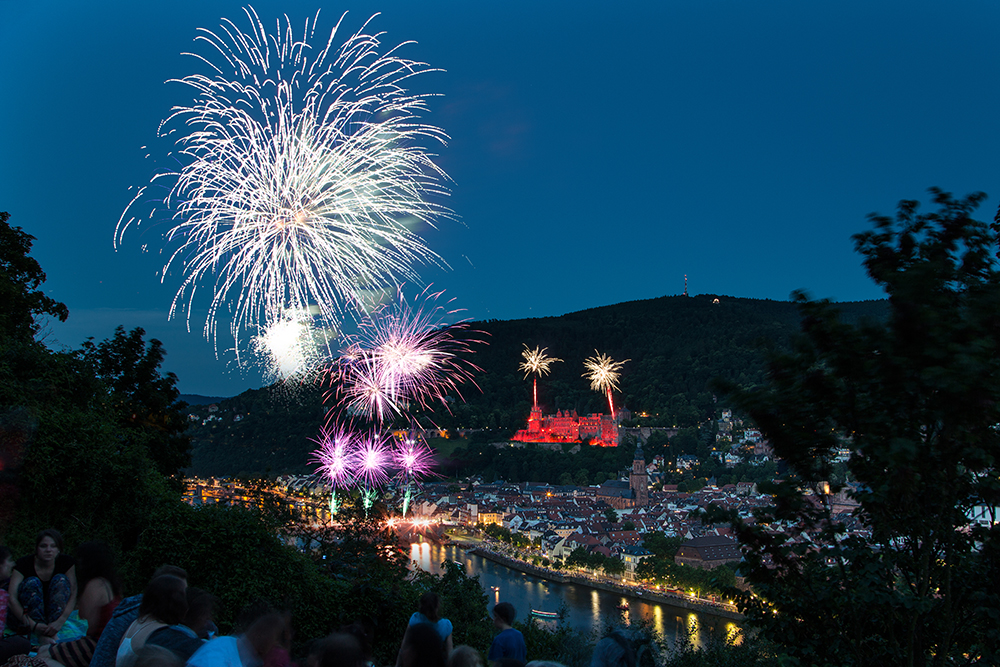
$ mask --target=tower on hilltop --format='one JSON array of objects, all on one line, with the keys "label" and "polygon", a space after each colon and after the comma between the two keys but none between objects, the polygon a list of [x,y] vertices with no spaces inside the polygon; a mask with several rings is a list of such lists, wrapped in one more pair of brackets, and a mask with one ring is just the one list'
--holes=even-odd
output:
[{"label": "tower on hilltop", "polygon": [[648,486],[648,475],[641,444],[637,443],[632,469],[630,476],[630,486],[635,504],[634,507],[644,507],[649,505]]},{"label": "tower on hilltop", "polygon": [[684,276],[684,289],[683,296],[687,297],[688,295],[689,297],[688,290],[688,279],[686,273]]}]

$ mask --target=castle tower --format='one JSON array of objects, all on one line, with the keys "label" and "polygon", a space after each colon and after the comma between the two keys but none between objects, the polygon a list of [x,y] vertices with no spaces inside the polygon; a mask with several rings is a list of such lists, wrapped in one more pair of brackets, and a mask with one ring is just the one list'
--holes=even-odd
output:
[{"label": "castle tower", "polygon": [[641,444],[637,444],[634,460],[630,477],[630,486],[636,507],[644,507],[649,505],[648,486],[648,476],[643,452],[641,448]]},{"label": "castle tower", "polygon": [[531,434],[538,434],[542,431],[543,416],[541,407],[536,405],[532,408],[529,416],[527,432]]}]

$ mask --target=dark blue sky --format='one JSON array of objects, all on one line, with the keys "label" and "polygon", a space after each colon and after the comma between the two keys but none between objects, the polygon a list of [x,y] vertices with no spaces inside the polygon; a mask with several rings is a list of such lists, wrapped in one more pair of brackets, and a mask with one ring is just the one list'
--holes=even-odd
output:
[{"label": "dark blue sky", "polygon": [[[320,27],[325,33],[347,9],[346,29],[355,30],[374,12],[387,44],[415,40],[402,54],[446,71],[415,78],[413,91],[441,93],[427,119],[452,136],[439,161],[454,181],[449,203],[465,224],[445,221],[425,238],[453,270],[425,269],[421,274],[476,319],[536,317],[681,292],[685,273],[694,292],[784,300],[797,287],[838,301],[880,297],[854,255],[849,235],[867,228],[866,213],[892,213],[899,198],[925,198],[927,187],[1000,194],[998,108],[1000,4],[991,1],[937,2],[666,1],[653,2],[362,2],[322,6]],[[216,360],[212,345],[165,317],[179,277],[159,281],[161,240],[153,231],[131,236],[116,254],[111,238],[132,186],[145,185],[156,166],[139,146],[154,145],[157,126],[172,105],[190,100],[182,86],[163,82],[190,73],[195,65],[179,53],[190,50],[197,27],[218,27],[220,17],[242,20],[241,3],[175,0],[168,2],[32,2],[0,0],[0,210],[38,239],[33,253],[48,273],[48,293],[70,306],[70,321],[52,328],[48,341],[75,346],[88,336],[107,338],[116,324],[140,326],[163,341],[183,392],[229,396],[261,382]],[[266,26],[284,12],[297,24],[316,13],[315,2],[255,2]],[[995,197],[981,213],[993,217]]]}]

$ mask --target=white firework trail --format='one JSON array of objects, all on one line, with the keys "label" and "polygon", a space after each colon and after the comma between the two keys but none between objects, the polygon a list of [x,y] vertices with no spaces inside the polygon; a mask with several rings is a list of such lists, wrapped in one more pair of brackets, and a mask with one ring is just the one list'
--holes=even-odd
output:
[{"label": "white firework trail", "polygon": [[[298,37],[286,15],[269,35],[254,9],[244,8],[250,27],[246,33],[226,18],[217,32],[201,29],[196,39],[210,55],[191,54],[209,68],[209,74],[194,74],[175,80],[193,90],[194,102],[174,108],[159,130],[161,137],[179,130],[176,144],[181,170],[155,176],[170,189],[162,203],[172,214],[167,245],[177,244],[163,268],[163,281],[172,270],[181,270],[182,281],[171,306],[171,317],[186,309],[188,321],[200,289],[211,292],[204,334],[216,341],[218,322],[227,322],[238,341],[240,331],[267,329],[283,321],[286,312],[315,306],[324,326],[335,326],[347,315],[357,318],[367,293],[395,288],[404,281],[419,281],[415,266],[444,263],[413,229],[452,215],[435,200],[447,194],[446,176],[423,146],[447,141],[443,130],[420,121],[429,96],[407,92],[411,77],[431,71],[428,65],[398,56],[399,47],[383,48],[382,33],[366,32],[373,18],[337,45],[344,15],[326,38],[314,42],[318,12]],[[125,231],[142,220],[132,212],[148,205],[144,187],[129,205],[116,227],[115,244],[120,245]]]}]

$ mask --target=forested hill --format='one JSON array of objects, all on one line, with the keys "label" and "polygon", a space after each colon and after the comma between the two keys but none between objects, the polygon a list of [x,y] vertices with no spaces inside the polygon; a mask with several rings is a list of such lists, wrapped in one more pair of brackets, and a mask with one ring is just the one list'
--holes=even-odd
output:
[{"label": "forested hill", "polygon": [[[723,377],[747,386],[762,381],[765,351],[769,346],[784,347],[799,329],[799,313],[794,303],[710,295],[692,297],[672,296],[595,308],[558,317],[476,323],[473,327],[490,333],[489,345],[481,346],[474,359],[484,371],[477,380],[483,393],[466,392],[467,406],[456,410],[463,426],[494,426],[472,420],[485,417],[501,428],[522,425],[531,403],[531,379],[517,369],[525,345],[547,347],[549,354],[564,361],[552,365],[551,375],[539,379],[539,400],[548,411],[574,409],[580,414],[607,411],[606,397],[590,389],[589,382],[583,378],[583,361],[598,351],[619,361],[629,359],[622,369],[619,394],[615,396],[616,405],[623,404],[633,411],[658,415],[664,424],[693,423],[698,417],[689,408],[693,403],[699,412],[711,408],[711,393],[706,384],[714,377]],[[885,300],[838,304],[844,320],[854,322],[864,318],[882,318],[886,312]]]},{"label": "forested hill", "polygon": [[[615,395],[616,406],[625,405],[634,413],[649,413],[642,423],[654,425],[690,425],[710,416],[717,405],[707,383],[717,376],[748,386],[762,381],[766,349],[785,347],[799,328],[799,311],[793,302],[701,295],[692,297],[672,296],[594,308],[557,317],[471,323],[469,327],[488,343],[474,346],[473,360],[483,371],[475,376],[479,387],[463,386],[464,402],[456,401],[450,414],[442,410],[420,416],[441,426],[513,430],[523,426],[531,404],[531,378],[525,379],[518,369],[524,345],[548,347],[548,354],[564,361],[553,364],[551,374],[538,380],[539,400],[546,412],[574,410],[581,414],[607,411],[606,396],[590,390],[589,381],[582,377],[584,360],[598,351],[620,361],[628,358],[620,378],[621,393]],[[250,391],[219,403],[218,420],[195,428],[193,473],[215,475],[305,470],[324,411],[321,390],[306,388],[291,392],[284,388]],[[887,312],[887,301],[837,303],[845,322],[884,318]]]}]

